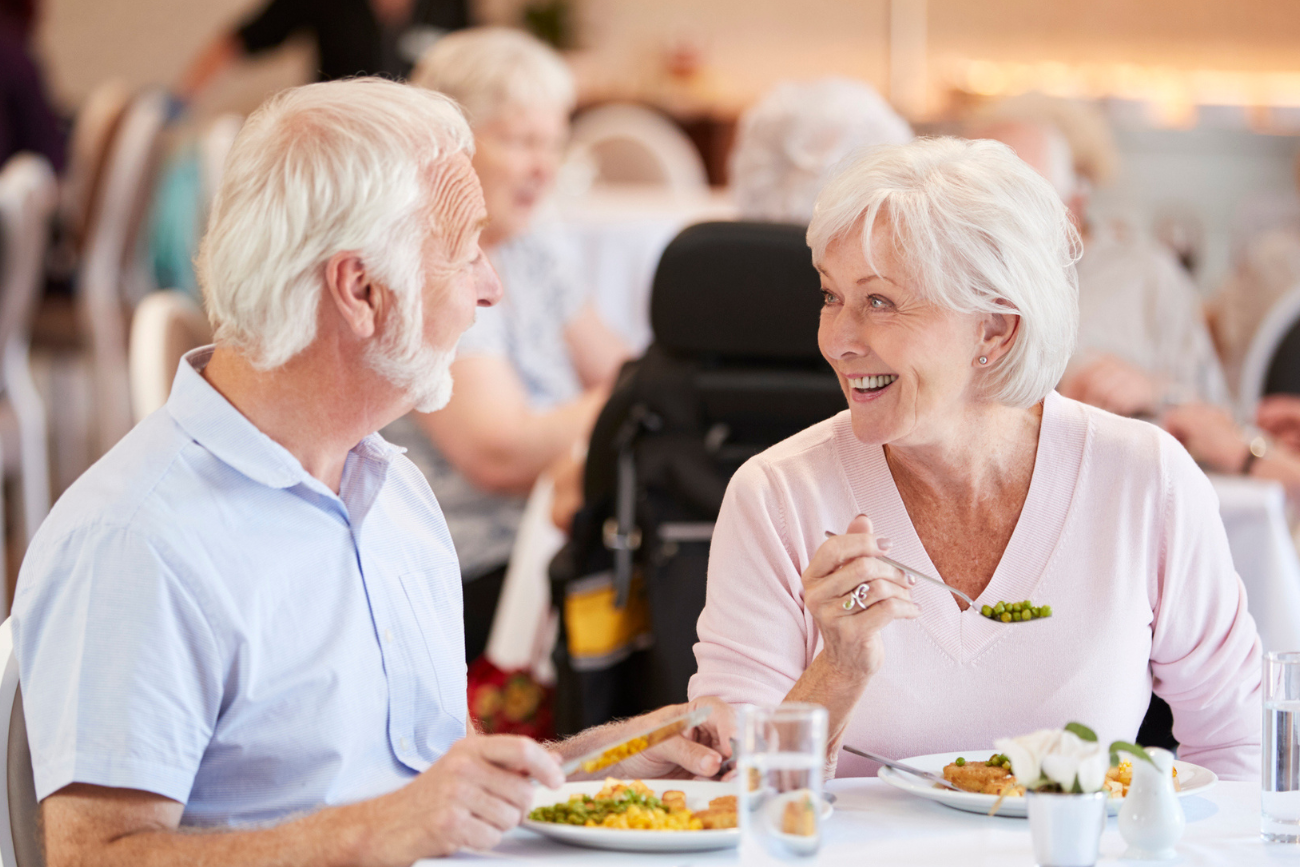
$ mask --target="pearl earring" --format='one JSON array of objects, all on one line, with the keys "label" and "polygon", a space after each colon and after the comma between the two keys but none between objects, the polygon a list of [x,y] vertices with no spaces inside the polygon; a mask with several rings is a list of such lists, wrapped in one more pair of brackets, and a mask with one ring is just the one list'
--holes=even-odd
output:
[{"label": "pearl earring", "polygon": [[987,356],[980,356],[978,360],[981,365],[987,364],[988,360]]}]

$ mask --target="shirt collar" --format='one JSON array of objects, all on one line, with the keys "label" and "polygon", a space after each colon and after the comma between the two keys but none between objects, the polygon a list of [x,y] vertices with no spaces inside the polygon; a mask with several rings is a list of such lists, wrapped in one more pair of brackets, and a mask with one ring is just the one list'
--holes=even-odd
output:
[{"label": "shirt collar", "polygon": [[[166,407],[177,424],[196,442],[220,460],[252,480],[274,488],[284,489],[300,484],[320,486],[320,482],[304,470],[300,463],[290,452],[259,429],[206,381],[201,372],[211,358],[215,346],[210,345],[187,352],[179,366]],[[389,443],[376,432],[362,439],[351,451],[358,456],[386,464],[405,450]]]}]

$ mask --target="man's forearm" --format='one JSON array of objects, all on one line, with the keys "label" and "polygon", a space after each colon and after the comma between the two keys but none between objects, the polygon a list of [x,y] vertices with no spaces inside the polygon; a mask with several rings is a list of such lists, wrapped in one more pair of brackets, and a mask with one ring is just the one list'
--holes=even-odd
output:
[{"label": "man's forearm", "polygon": [[344,867],[397,864],[402,862],[385,860],[375,837],[367,814],[374,809],[372,801],[343,807],[329,808],[276,826],[251,830],[150,830],[127,834],[105,841],[74,840],[60,834],[57,817],[46,811],[48,867],[69,867],[85,865],[100,867],[279,867]]}]

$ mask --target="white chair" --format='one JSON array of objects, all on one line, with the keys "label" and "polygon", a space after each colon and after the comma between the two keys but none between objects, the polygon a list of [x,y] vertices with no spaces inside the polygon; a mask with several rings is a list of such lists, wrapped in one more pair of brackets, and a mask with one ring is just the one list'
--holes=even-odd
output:
[{"label": "white chair", "polygon": [[167,99],[162,91],[149,91],[137,97],[123,116],[108,157],[102,194],[98,199],[80,269],[77,291],[80,325],[89,339],[88,353],[94,385],[97,455],[106,451],[131,428],[125,307],[129,307],[134,293],[127,286],[134,264],[134,244],[147,207],[153,172],[156,167],[159,138],[165,122]]},{"label": "white chair", "polygon": [[181,357],[188,351],[211,342],[212,335],[210,326],[202,311],[189,295],[177,290],[164,290],[147,295],[137,307],[132,320],[129,361],[131,398],[135,422],[139,421],[166,403]]},{"label": "white chair", "polygon": [[[49,475],[45,407],[33,381],[29,363],[30,330],[44,282],[44,269],[51,219],[57,204],[57,183],[51,168],[44,158],[33,154],[19,154],[8,161],[0,172],[0,362],[0,459],[5,475],[20,477],[24,500],[23,519],[26,538],[29,542],[50,507]],[[0,544],[3,540],[3,529],[0,521]],[[0,562],[0,576],[5,571]],[[0,494],[0,511],[4,500]]]},{"label": "white chair", "polygon": [[1238,386],[1238,411],[1240,420],[1247,423],[1253,422],[1258,404],[1263,394],[1270,367],[1279,348],[1283,341],[1300,320],[1300,286],[1296,286],[1276,301],[1263,319],[1251,342],[1243,361]]},{"label": "white chair", "polygon": [[40,840],[39,805],[36,799],[31,759],[19,682],[18,664],[14,654],[11,621],[6,618],[0,625],[0,658],[3,662],[3,672],[0,676],[0,779],[5,782],[0,787],[0,867],[44,867],[43,851]]},{"label": "white chair", "polygon": [[705,165],[697,149],[681,129],[661,114],[640,105],[615,103],[600,106],[584,112],[574,121],[570,149],[570,159],[588,160],[595,165],[597,182],[655,184],[683,193],[704,193],[708,187]]}]

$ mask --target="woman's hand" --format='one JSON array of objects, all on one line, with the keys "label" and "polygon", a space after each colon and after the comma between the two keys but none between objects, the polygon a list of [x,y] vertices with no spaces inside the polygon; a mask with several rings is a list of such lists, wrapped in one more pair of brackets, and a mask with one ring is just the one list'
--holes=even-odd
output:
[{"label": "woman's hand", "polygon": [[1166,430],[1182,443],[1196,461],[1213,470],[1224,473],[1238,473],[1244,465],[1248,449],[1245,437],[1229,415],[1219,408],[1201,403],[1190,403],[1170,408],[1165,414],[1162,423]]},{"label": "woman's hand", "polygon": [[[827,539],[819,548],[802,575],[805,607],[817,623],[823,639],[822,664],[849,683],[865,683],[883,664],[883,643],[879,633],[895,619],[912,619],[919,615],[920,609],[911,599],[911,579],[898,570],[873,558],[888,551],[889,539],[875,537],[871,521],[865,516],[858,516],[849,525],[846,534]],[[861,584],[868,587],[859,604],[846,609],[846,602]]]}]

